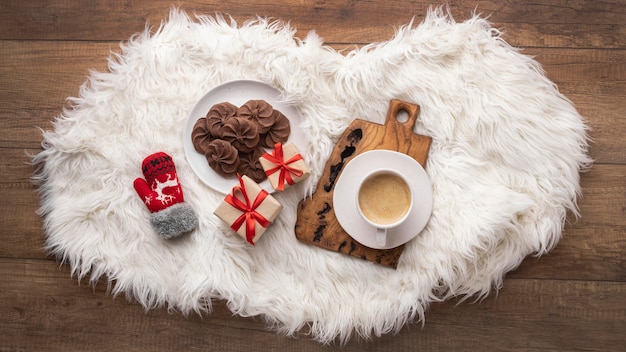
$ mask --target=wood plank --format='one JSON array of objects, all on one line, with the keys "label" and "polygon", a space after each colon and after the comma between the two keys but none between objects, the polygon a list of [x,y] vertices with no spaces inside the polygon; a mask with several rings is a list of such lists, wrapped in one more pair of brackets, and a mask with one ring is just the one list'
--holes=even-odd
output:
[{"label": "wood plank", "polygon": [[0,235],[2,239],[0,246],[0,257],[13,258],[46,258],[47,256],[43,249],[44,245],[44,238],[42,233],[43,221],[36,213],[39,202],[39,197],[35,188],[27,184],[8,184],[4,183],[0,185],[0,194],[6,199],[11,199],[0,206],[0,210],[2,214],[0,218]]},{"label": "wood plank", "polygon": [[[506,280],[503,288],[496,296],[492,295],[480,303],[455,305],[451,302],[434,305],[427,318],[424,334],[431,334],[430,326],[440,324],[451,331],[467,331],[474,336],[468,336],[463,341],[463,350],[499,350],[596,351],[619,351],[623,346],[623,336],[617,331],[626,331],[626,301],[619,297],[625,288],[624,282],[588,282],[557,280]],[[491,341],[486,336],[499,336]]]},{"label": "wood plank", "polygon": [[[589,155],[597,163],[626,163],[626,139],[622,138],[623,133],[626,129],[626,108],[621,101],[611,97],[595,96],[581,96],[571,93],[568,97],[583,117],[590,128],[589,135],[591,139]],[[27,107],[14,109],[6,107],[12,103],[7,103],[4,108],[0,106],[0,148],[17,148],[25,150],[31,150],[39,147],[42,139],[42,130],[49,130],[53,128],[52,123],[61,113],[61,109],[64,104],[59,97],[59,105],[55,108],[48,108],[40,109]],[[68,87],[67,96],[76,95],[70,92],[73,89]],[[41,100],[47,100],[48,95],[42,95]]]},{"label": "wood plank", "polygon": [[[24,108],[23,110],[4,107],[0,107],[0,126],[5,129],[0,132],[0,148],[20,149],[23,153],[37,149],[41,149],[42,135],[42,131],[48,131],[53,130],[53,122],[61,113],[62,103],[57,108],[53,109]],[[3,101],[0,97],[0,101]]]},{"label": "wood plank", "polygon": [[[91,69],[101,71],[107,71],[107,58],[111,51],[119,51],[118,43],[47,42],[43,41],[26,42],[16,41],[2,41],[0,45],[0,51],[7,53],[0,61],[0,75],[7,84],[0,86],[0,101],[6,102],[0,108],[0,147],[38,148],[42,135],[36,127],[50,129],[50,121],[60,114],[67,97],[78,95],[80,86],[86,79]],[[548,76],[573,103],[587,120],[592,130],[593,146],[590,153],[595,162],[626,163],[626,139],[622,138],[626,127],[626,107],[618,97],[626,97],[626,50],[531,49],[522,52],[534,56],[544,67]]]},{"label": "wood plank", "polygon": [[626,97],[626,50],[606,50],[561,48],[557,49],[547,48],[522,48],[520,52],[533,58],[540,63],[546,73],[546,76],[559,86],[560,90],[566,95],[573,94],[595,96]]},{"label": "wood plank", "polygon": [[[250,342],[263,350],[271,350],[279,347],[283,350],[302,349],[301,346],[315,347],[315,343],[304,339],[281,339],[266,330],[264,324],[258,319],[233,318],[223,304],[217,304],[210,317],[193,315],[186,318],[177,313],[171,314],[164,308],[145,313],[139,305],[121,298],[113,299],[106,293],[107,285],[102,283],[91,289],[85,281],[79,287],[76,280],[70,278],[66,268],[59,269],[55,263],[44,261],[7,261],[0,258],[0,277],[7,280],[0,292],[0,314],[2,322],[0,326],[0,349],[39,351],[43,350],[68,351],[80,350],[97,351],[109,351],[113,348],[128,351],[184,351],[192,349],[209,350],[239,351]],[[241,339],[242,332],[246,335],[246,339]]]},{"label": "wood plank", "polygon": [[622,103],[622,99],[606,96],[581,96],[572,94],[566,97],[571,100],[578,111],[584,119],[586,124],[590,129],[588,132],[590,149],[589,154],[595,163],[617,163],[622,164],[626,162],[626,138],[623,138],[626,127],[626,105]]},{"label": "wood plank", "polygon": [[[626,33],[624,7],[619,1],[579,1],[574,4],[565,1],[507,2],[493,0],[476,2],[448,1],[450,11],[457,21],[463,21],[471,17],[474,12],[487,16],[496,28],[503,28],[507,38],[515,46],[585,47],[624,48]],[[419,23],[423,18],[428,8],[433,6],[433,2],[412,0],[384,1],[349,1],[289,0],[274,4],[261,0],[242,2],[207,1],[188,1],[175,4],[185,11],[211,15],[217,13],[232,14],[237,21],[242,22],[260,16],[287,20],[303,36],[313,29],[329,43],[366,43],[384,40],[394,33],[396,27],[409,23],[414,16]],[[50,3],[44,0],[29,1],[7,0],[0,5],[0,39],[97,40],[122,40],[134,33],[142,31],[146,23],[157,26],[168,14],[173,2],[162,0],[142,3],[123,1],[91,1],[87,2],[57,1]]]},{"label": "wood plank", "polygon": [[84,83],[92,70],[99,71],[108,71],[108,58],[112,51],[120,52],[119,43],[58,42],[38,41],[27,42],[19,41],[0,41],[0,50],[3,54],[0,58],[0,76],[5,84],[0,90],[0,100],[6,103],[0,111],[17,110],[27,109],[46,112],[46,109],[54,109],[59,112],[66,102],[66,97],[78,95],[80,86]]},{"label": "wood plank", "polygon": [[[626,261],[622,255],[626,250],[626,219],[623,214],[626,207],[626,165],[599,164],[593,166],[590,171],[581,175],[581,185],[583,189],[583,196],[579,201],[579,206],[582,217],[577,221],[571,216],[563,231],[563,238],[554,250],[538,259],[531,256],[524,261],[518,270],[511,273],[512,278],[560,278],[576,280],[603,280],[626,281]],[[4,239],[0,244],[0,257],[11,258],[47,258],[46,254],[43,250],[42,220],[36,214],[39,202],[39,197],[36,188],[29,182],[33,169],[28,163],[30,159],[23,150],[6,148],[0,158],[0,169],[5,177],[0,184],[0,193],[11,202],[0,202],[0,213],[7,215],[0,217],[0,238]],[[29,150],[32,154],[38,150]]]},{"label": "wood plank", "polygon": [[[26,106],[13,104],[33,104],[37,102],[43,107],[50,108],[62,106],[67,96],[76,96],[80,85],[86,80],[90,70],[107,71],[107,59],[110,53],[120,51],[118,43],[51,42],[43,41],[24,42],[20,41],[0,41],[0,49],[4,54],[0,63],[0,74],[8,84],[0,92],[0,98],[5,99],[12,106],[23,108]],[[626,50],[583,50],[561,49],[534,49],[522,50],[522,54],[533,56],[544,68],[548,77],[560,87],[564,94],[599,96],[626,96]],[[19,102],[18,97],[28,98],[25,103]],[[34,89],[26,89],[25,86],[31,86],[35,83]],[[338,45],[334,47],[338,50],[346,48]],[[52,85],[55,89],[49,90]]]},{"label": "wood plank", "polygon": [[34,126],[49,128],[51,119],[59,114],[67,96],[75,95],[92,67],[104,71],[109,50],[118,50],[120,42],[143,30],[147,21],[154,26],[167,17],[172,5],[210,15],[219,12],[230,13],[239,23],[259,15],[289,20],[301,39],[312,29],[336,49],[390,39],[396,27],[407,23],[413,15],[419,24],[432,1],[415,0],[348,0],[224,1],[216,0],[164,1],[97,0],[80,2],[65,0],[0,1],[0,147],[3,153],[0,157],[0,194],[4,200],[0,205],[0,327],[0,351],[110,351],[208,350],[233,351],[268,350],[328,351],[437,350],[508,351],[531,350],[562,351],[623,351],[626,327],[625,290],[625,178],[626,84],[626,7],[623,0],[539,0],[534,2],[489,0],[448,0],[456,21],[468,20],[474,11],[489,17],[494,27],[502,30],[504,39],[527,54],[535,55],[550,77],[589,121],[594,142],[590,153],[597,163],[591,172],[582,176],[584,197],[579,201],[583,218],[565,227],[563,239],[552,252],[538,259],[529,258],[504,281],[504,288],[478,304],[450,302],[431,305],[425,326],[408,324],[397,336],[386,335],[368,342],[357,339],[343,348],[321,346],[302,335],[297,339],[283,338],[266,329],[261,318],[233,318],[223,302],[215,302],[212,315],[184,317],[161,308],[144,314],[138,304],[107,295],[105,282],[93,289],[70,278],[68,266],[56,263],[39,249],[43,244],[41,221],[34,212],[39,199],[28,181],[30,166],[24,163],[24,151],[39,150],[40,133]]},{"label": "wood plank", "polygon": [[86,80],[91,70],[106,71],[108,67],[107,59],[112,50],[119,49],[119,43],[43,42],[22,42],[0,41],[0,50],[3,54],[0,58],[0,76],[5,84],[0,87],[0,101],[4,102],[0,108],[0,126],[5,129],[0,132],[0,147],[29,149],[41,147],[41,129],[48,130],[52,128],[52,121],[61,114],[63,108],[69,106],[66,99],[78,96],[80,87]]},{"label": "wood plank", "polygon": [[[87,350],[162,351],[200,349],[232,351],[251,350],[292,350],[311,351],[321,349],[319,345],[304,335],[297,339],[283,338],[268,330],[260,318],[231,317],[223,302],[214,302],[214,311],[203,318],[193,314],[186,318],[177,313],[170,314],[163,308],[144,313],[138,304],[126,301],[122,296],[111,300],[104,283],[98,284],[94,289],[77,285],[64,267],[59,270],[55,263],[44,261],[0,259],[0,279],[3,283],[0,299],[1,333],[0,348],[15,350]],[[368,342],[356,339],[340,349],[344,351],[383,350],[401,350],[407,346],[429,350],[436,346],[440,350],[489,350],[508,351],[535,349],[558,351],[584,350],[589,351],[617,351],[622,345],[622,335],[615,333],[626,329],[626,301],[622,299],[626,291],[626,283],[606,282],[584,282],[560,280],[507,280],[498,295],[494,295],[477,304],[450,302],[433,305],[427,313],[425,326],[407,325],[396,335],[386,335]]]}]

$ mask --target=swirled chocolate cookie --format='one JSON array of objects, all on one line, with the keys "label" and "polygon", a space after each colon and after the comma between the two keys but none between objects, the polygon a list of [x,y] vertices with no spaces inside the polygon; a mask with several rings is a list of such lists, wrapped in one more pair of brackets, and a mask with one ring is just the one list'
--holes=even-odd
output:
[{"label": "swirled chocolate cookie", "polygon": [[246,175],[256,182],[258,183],[262,181],[267,178],[264,170],[260,162],[259,158],[265,153],[265,149],[259,146],[256,149],[249,153],[239,153],[240,163],[238,172],[242,175]]},{"label": "swirled chocolate cookie", "polygon": [[192,130],[192,134],[191,138],[193,146],[194,146],[195,150],[202,154],[206,154],[208,145],[211,141],[213,139],[207,127],[206,122],[206,118],[201,118],[196,121]]},{"label": "swirled chocolate cookie", "polygon": [[266,133],[260,136],[260,143],[263,147],[268,148],[273,148],[276,143],[284,143],[287,141],[290,134],[290,123],[287,117],[278,110],[274,110],[273,114],[274,116],[274,123]]},{"label": "swirled chocolate cookie", "polygon": [[222,138],[222,129],[225,123],[230,119],[237,116],[238,107],[228,102],[224,102],[215,104],[211,107],[206,116],[206,122],[207,128],[209,132],[213,137],[218,138]]},{"label": "swirled chocolate cookie", "polygon": [[206,158],[210,167],[221,176],[226,177],[231,177],[236,175],[240,164],[239,153],[237,149],[225,140],[215,139],[209,143],[207,147]]},{"label": "swirled chocolate cookie", "polygon": [[230,143],[239,151],[243,153],[248,153],[254,150],[259,143],[259,135],[257,125],[253,122],[244,118],[238,117],[231,118],[226,122],[225,122],[222,128],[222,139]]},{"label": "swirled chocolate cookie", "polygon": [[270,104],[263,100],[249,100],[238,109],[238,116],[249,120],[253,122],[257,125],[259,134],[266,134],[274,124],[275,120],[274,109]]}]

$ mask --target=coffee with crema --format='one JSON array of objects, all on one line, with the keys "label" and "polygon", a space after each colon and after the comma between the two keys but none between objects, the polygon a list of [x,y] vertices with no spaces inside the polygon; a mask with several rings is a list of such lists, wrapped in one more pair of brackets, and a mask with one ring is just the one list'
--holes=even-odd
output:
[{"label": "coffee with crema", "polygon": [[381,225],[387,225],[395,223],[403,217],[411,207],[411,195],[410,188],[402,178],[390,172],[381,172],[370,176],[363,182],[359,190],[358,197],[358,201],[361,213],[373,223]]}]

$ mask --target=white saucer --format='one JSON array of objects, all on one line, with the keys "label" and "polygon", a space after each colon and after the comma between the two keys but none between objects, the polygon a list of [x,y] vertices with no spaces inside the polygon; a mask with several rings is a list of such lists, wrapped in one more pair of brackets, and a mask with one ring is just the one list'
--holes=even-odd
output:
[{"label": "white saucer", "polygon": [[[397,247],[409,241],[418,235],[425,227],[430,217],[432,210],[432,192],[430,180],[422,166],[414,159],[405,154],[388,150],[372,150],[358,155],[348,162],[336,183],[333,195],[333,203],[336,217],[343,229],[355,240],[365,246],[376,249],[388,249]],[[357,209],[355,197],[361,182],[368,172],[379,167],[385,167],[394,169],[407,176],[408,180],[413,191],[414,206],[406,221],[397,227],[387,231],[387,245],[381,247],[376,242],[376,230],[361,218]]]},{"label": "white saucer", "polygon": [[[277,89],[260,81],[248,80],[235,80],[217,86],[204,95],[196,104],[189,114],[184,130],[183,141],[185,155],[191,167],[199,178],[209,187],[224,194],[230,193],[232,189],[238,182],[236,176],[225,178],[214,171],[209,165],[204,155],[196,151],[191,140],[191,135],[195,122],[200,118],[205,116],[211,107],[215,104],[227,101],[237,106],[241,106],[249,100],[265,100],[275,109],[279,110],[289,119],[291,132],[287,142],[292,142],[302,152],[308,148],[308,138],[300,128],[301,117],[297,109],[281,100],[281,92]],[[275,192],[267,179],[258,184],[269,193]]]}]

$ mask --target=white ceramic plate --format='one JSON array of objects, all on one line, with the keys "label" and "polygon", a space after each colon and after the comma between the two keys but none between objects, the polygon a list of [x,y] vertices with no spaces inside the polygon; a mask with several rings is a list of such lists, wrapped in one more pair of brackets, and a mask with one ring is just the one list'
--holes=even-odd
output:
[{"label": "white ceramic plate", "polygon": [[[349,235],[358,242],[365,246],[376,249],[388,249],[397,247],[409,241],[415,237],[425,228],[432,211],[432,192],[430,180],[424,169],[417,161],[405,154],[387,150],[372,150],[356,156],[346,165],[337,182],[333,195],[333,203],[336,216],[340,224]],[[376,242],[376,229],[361,218],[356,207],[356,194],[361,181],[370,171],[380,167],[392,168],[407,176],[408,180],[413,191],[414,206],[406,221],[397,227],[389,230],[387,234],[387,245],[381,247]]]},{"label": "white ceramic plate", "polygon": [[[273,108],[282,112],[290,121],[291,132],[287,142],[293,142],[301,152],[307,149],[308,138],[300,128],[301,116],[295,107],[286,103],[281,100],[281,92],[277,89],[260,81],[246,80],[237,80],[225,83],[215,87],[201,98],[190,112],[184,131],[183,139],[185,155],[192,168],[199,178],[209,187],[224,194],[229,193],[238,182],[235,176],[227,179],[215,172],[209,165],[204,155],[196,151],[191,140],[191,135],[194,125],[199,118],[205,117],[210,108],[215,104],[223,102],[229,102],[237,106],[241,106],[251,99],[267,101]],[[271,193],[274,191],[267,179],[260,183],[261,187]]]}]

